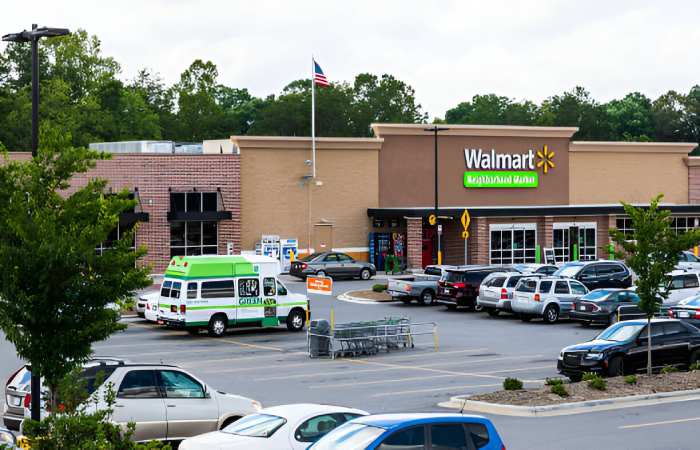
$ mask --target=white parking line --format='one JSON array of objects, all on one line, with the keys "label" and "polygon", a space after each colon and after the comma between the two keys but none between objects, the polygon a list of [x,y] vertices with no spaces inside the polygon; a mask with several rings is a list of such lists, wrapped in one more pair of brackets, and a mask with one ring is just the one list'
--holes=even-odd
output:
[{"label": "white parking line", "polygon": [[371,395],[370,397],[373,398],[403,395],[418,394],[423,393],[438,392],[452,390],[463,390],[476,388],[495,387],[503,386],[500,384],[483,384],[479,385],[473,385],[455,386],[435,388],[422,389],[401,391],[385,392],[380,393]]},{"label": "white parking line", "polygon": [[639,428],[656,426],[683,423],[696,421],[700,421],[700,417],[696,417],[692,418],[689,418],[673,420],[654,422],[623,426],[617,427],[620,429],[635,429]]}]

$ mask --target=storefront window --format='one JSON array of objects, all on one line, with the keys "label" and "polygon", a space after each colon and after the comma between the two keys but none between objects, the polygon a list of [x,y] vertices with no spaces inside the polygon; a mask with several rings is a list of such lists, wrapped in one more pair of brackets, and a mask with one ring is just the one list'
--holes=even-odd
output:
[{"label": "storefront window", "polygon": [[596,259],[597,250],[596,243],[596,223],[559,223],[554,224],[553,235],[553,246],[556,263],[571,261],[574,256],[571,252],[571,238],[575,238],[577,232],[578,235],[578,246],[579,260],[586,261]]},{"label": "storefront window", "polygon": [[535,263],[536,235],[535,224],[506,224],[502,225],[498,224],[491,225],[490,238],[490,263],[498,265],[521,263]]},{"label": "storefront window", "polygon": [[[95,250],[98,255],[102,255],[106,250],[113,248],[115,242],[121,240],[126,233],[133,230],[134,224],[131,224],[122,226],[117,223],[117,226],[108,236],[106,240],[98,245]],[[131,243],[130,248],[135,250],[135,236]]]}]

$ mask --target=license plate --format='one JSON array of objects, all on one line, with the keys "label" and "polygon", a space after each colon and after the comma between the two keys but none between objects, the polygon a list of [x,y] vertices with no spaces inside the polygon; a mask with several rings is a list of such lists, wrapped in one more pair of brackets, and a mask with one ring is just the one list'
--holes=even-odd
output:
[{"label": "license plate", "polygon": [[450,289],[445,288],[444,291],[447,295],[448,294],[451,292]]},{"label": "license plate", "polygon": [[9,396],[9,404],[14,407],[17,407],[21,405],[22,401],[21,397],[13,396]]},{"label": "license plate", "polygon": [[585,306],[580,306],[579,310],[581,311],[585,311],[586,310]]},{"label": "license plate", "polygon": [[684,311],[680,312],[679,313],[679,317],[684,318],[689,318],[689,313]]},{"label": "license plate", "polygon": [[158,320],[157,323],[159,325],[163,325],[165,322],[162,320]]}]

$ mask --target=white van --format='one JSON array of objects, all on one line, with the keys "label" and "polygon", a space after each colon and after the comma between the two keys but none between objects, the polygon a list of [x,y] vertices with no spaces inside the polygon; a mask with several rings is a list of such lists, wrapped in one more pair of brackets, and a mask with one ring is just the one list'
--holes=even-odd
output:
[{"label": "white van", "polygon": [[278,279],[280,271],[278,260],[269,257],[256,255],[239,256],[179,256],[173,257],[164,275],[158,306],[158,322],[174,328],[183,328],[194,334],[206,328],[211,336],[219,337],[224,335],[228,327],[274,327],[283,323],[292,331],[302,331],[309,309],[308,299],[304,295],[290,293]]}]

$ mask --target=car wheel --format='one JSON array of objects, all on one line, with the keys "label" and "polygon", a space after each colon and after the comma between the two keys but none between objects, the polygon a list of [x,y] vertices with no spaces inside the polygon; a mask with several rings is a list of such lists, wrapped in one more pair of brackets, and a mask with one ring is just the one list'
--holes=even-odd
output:
[{"label": "car wheel", "polygon": [[371,278],[371,274],[370,270],[365,268],[366,269],[362,269],[360,273],[360,278],[363,280],[368,280]]},{"label": "car wheel", "polygon": [[299,309],[293,309],[287,317],[286,324],[289,331],[293,331],[297,332],[302,330],[304,326],[304,318],[305,320],[304,313]]},{"label": "car wheel", "polygon": [[488,315],[492,317],[495,317],[499,315],[500,311],[499,309],[493,308],[488,308],[487,311]]},{"label": "car wheel", "polygon": [[326,277],[327,275],[325,271],[321,270],[320,270],[316,272],[316,276],[321,277]]},{"label": "car wheel", "polygon": [[434,301],[434,297],[433,292],[429,290],[426,290],[421,293],[421,295],[419,299],[419,303],[422,305],[432,305]]},{"label": "car wheel", "polygon": [[700,350],[694,350],[691,354],[689,360],[689,365],[698,364],[696,363],[700,362]]},{"label": "car wheel", "polygon": [[481,305],[476,304],[473,306],[473,310],[476,312],[480,312],[484,310],[483,306]]},{"label": "car wheel", "polygon": [[543,318],[546,323],[551,324],[557,322],[559,318],[559,312],[558,308],[554,305],[548,305],[545,309],[543,313]]},{"label": "car wheel", "polygon": [[614,377],[620,376],[624,375],[624,363],[623,358],[619,356],[615,356],[609,360],[608,364],[608,368],[607,372],[609,376]]},{"label": "car wheel", "polygon": [[521,314],[520,316],[520,320],[524,322],[529,322],[532,320],[532,316],[525,314]]},{"label": "car wheel", "polygon": [[217,314],[210,319],[208,327],[208,332],[211,337],[221,337],[225,334],[228,323],[227,317],[223,314]]},{"label": "car wheel", "polygon": [[231,424],[239,420],[241,418],[239,417],[228,417],[222,424],[220,430],[222,430]]}]

